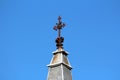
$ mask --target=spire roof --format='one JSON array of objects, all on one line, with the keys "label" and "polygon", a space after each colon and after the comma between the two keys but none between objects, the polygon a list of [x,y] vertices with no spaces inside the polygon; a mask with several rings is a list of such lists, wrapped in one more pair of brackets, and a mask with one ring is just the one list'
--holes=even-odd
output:
[{"label": "spire roof", "polygon": [[54,55],[49,65],[48,66],[48,67],[59,66],[61,64],[65,65],[67,68],[72,69],[72,68],[67,57],[68,53],[69,52],[64,51],[64,49],[58,49],[52,53],[54,54]]}]

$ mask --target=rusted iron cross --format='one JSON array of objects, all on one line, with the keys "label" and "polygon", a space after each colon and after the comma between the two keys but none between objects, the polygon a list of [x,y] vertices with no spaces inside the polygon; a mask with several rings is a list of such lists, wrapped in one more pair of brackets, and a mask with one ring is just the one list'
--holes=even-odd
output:
[{"label": "rusted iron cross", "polygon": [[61,18],[59,15],[58,19],[58,23],[56,23],[56,27],[55,25],[53,29],[57,31],[58,29],[58,38],[62,37],[61,36],[61,29],[66,26],[64,25],[66,24],[62,23]]},{"label": "rusted iron cross", "polygon": [[56,43],[57,49],[64,48],[62,46],[64,45],[62,43],[64,42],[64,38],[62,37],[61,36],[61,29],[66,26],[64,25],[66,24],[62,23],[61,18],[59,15],[58,20],[58,24],[57,22],[53,29],[57,31],[58,29],[58,36],[55,41],[56,41]]}]

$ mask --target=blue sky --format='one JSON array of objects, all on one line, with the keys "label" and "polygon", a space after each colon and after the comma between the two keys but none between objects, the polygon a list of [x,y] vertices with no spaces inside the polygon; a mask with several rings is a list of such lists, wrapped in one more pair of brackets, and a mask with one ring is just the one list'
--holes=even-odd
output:
[{"label": "blue sky", "polygon": [[47,76],[48,68],[45,66],[49,64],[52,57],[52,52],[56,50],[55,41],[54,41],[58,33],[51,28],[56,24],[58,15],[62,16],[63,20],[66,24],[66,27],[62,30],[62,34],[65,38],[64,45],[64,49],[69,52],[69,59],[73,68],[72,72],[73,80],[120,80],[120,0],[0,0],[0,80],[46,80]]}]

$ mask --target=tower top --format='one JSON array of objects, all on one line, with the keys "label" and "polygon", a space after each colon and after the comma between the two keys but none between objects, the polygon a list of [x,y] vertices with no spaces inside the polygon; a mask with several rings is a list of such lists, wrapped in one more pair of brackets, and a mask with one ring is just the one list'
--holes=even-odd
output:
[{"label": "tower top", "polygon": [[64,26],[65,28],[65,23],[64,23],[60,20],[62,19],[59,15],[58,20],[58,24],[57,22],[53,29],[57,31],[58,31],[58,37],[56,39],[56,43],[57,49],[64,48],[62,46],[64,45],[62,44],[64,41],[64,37],[61,37],[61,30]]},{"label": "tower top", "polygon": [[48,65],[49,69],[47,80],[72,80],[72,76],[71,71],[72,68],[67,57],[68,53],[69,52],[66,52],[63,48],[63,44],[62,44],[64,40],[63,36],[62,38],[61,35],[61,30],[65,25],[66,24],[62,23],[61,18],[59,15],[58,20],[58,24],[57,22],[53,29],[57,31],[58,31],[58,35],[56,39],[56,42],[57,50],[53,52],[53,58],[51,60],[50,64]]}]

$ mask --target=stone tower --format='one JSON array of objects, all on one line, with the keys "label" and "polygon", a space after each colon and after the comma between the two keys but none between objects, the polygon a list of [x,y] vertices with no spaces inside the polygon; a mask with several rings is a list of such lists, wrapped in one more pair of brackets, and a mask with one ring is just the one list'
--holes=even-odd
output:
[{"label": "stone tower", "polygon": [[66,52],[63,48],[63,44],[62,44],[64,40],[63,36],[62,38],[60,34],[61,33],[61,29],[66,25],[63,23],[62,24],[61,18],[59,15],[58,19],[58,23],[56,23],[56,27],[55,25],[54,30],[58,31],[58,36],[56,40],[56,44],[57,48],[56,51],[53,52],[53,57],[49,65],[48,66],[49,68],[47,80],[72,80],[71,70],[72,68],[69,62],[67,57],[68,53],[69,52]]}]

